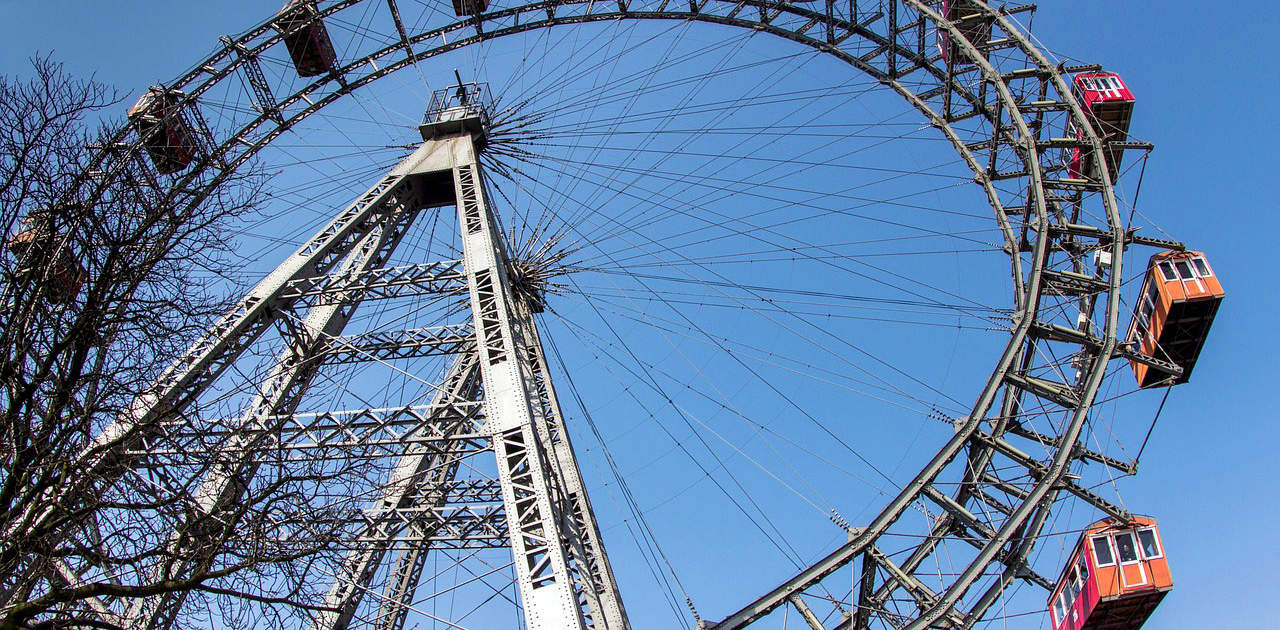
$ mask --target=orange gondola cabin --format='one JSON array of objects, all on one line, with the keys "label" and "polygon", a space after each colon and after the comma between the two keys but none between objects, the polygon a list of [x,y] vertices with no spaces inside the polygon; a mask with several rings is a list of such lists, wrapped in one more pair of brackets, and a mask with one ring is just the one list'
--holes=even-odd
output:
[{"label": "orange gondola cabin", "polygon": [[[1112,179],[1119,168],[1123,153],[1123,148],[1109,146],[1127,141],[1135,100],[1133,94],[1117,73],[1091,72],[1076,75],[1073,80],[1073,94],[1084,110],[1095,130],[1100,134],[1104,147],[1104,162]],[[1069,168],[1071,178],[1099,178],[1098,163],[1090,147],[1078,147],[1073,150]],[[1085,134],[1082,129],[1074,128],[1067,131],[1078,140],[1085,140]]]},{"label": "orange gondola cabin", "polygon": [[42,218],[40,214],[32,214],[23,219],[18,231],[7,243],[7,248],[19,263],[16,274],[30,281],[41,281],[47,298],[50,302],[63,303],[70,301],[78,294],[86,279],[85,269],[70,251],[64,247],[56,255],[56,262],[47,268],[46,261],[52,254],[49,250],[56,246],[47,218]]},{"label": "orange gondola cabin", "polygon": [[1175,377],[1145,363],[1130,361],[1139,385],[1144,388],[1180,384],[1189,379],[1225,293],[1203,253],[1194,251],[1171,251],[1156,254],[1151,259],[1129,333],[1129,339],[1141,354],[1168,361],[1182,368],[1182,374]]},{"label": "orange gondola cabin", "polygon": [[[948,20],[954,23],[963,36],[973,45],[982,47],[990,38],[993,20],[981,10],[973,0],[944,0],[942,14]],[[960,62],[959,43],[953,40],[947,29],[938,29],[938,45],[944,61]]]},{"label": "orange gondola cabin", "polygon": [[1112,518],[1101,520],[1086,528],[1049,601],[1053,630],[1139,630],[1173,585],[1171,575],[1156,521],[1150,517],[1134,515],[1129,522],[1122,523]]},{"label": "orange gondola cabin", "polygon": [[182,99],[184,95],[179,91],[153,87],[141,96],[134,106],[128,110],[128,117],[142,139],[146,150],[157,170],[164,174],[176,173],[187,167],[196,155],[198,146],[193,131],[182,114]]},{"label": "orange gondola cabin", "polygon": [[290,0],[283,7],[276,17],[275,26],[280,30],[297,72],[302,77],[310,77],[325,74],[332,70],[337,60],[337,56],[330,37],[313,0]]}]

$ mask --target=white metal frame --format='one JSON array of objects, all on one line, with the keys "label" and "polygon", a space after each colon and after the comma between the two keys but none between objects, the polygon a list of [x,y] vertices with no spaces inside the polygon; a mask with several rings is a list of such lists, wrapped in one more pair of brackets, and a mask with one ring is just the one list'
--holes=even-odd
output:
[{"label": "white metal frame", "polygon": [[[1152,560],[1164,558],[1163,546],[1158,529],[1154,527],[1143,527],[1137,529],[1136,533],[1140,556],[1145,560]],[[1151,532],[1157,550],[1155,555],[1148,556],[1142,544],[1141,534],[1145,532]]]},{"label": "white metal frame", "polygon": [[[1118,559],[1117,550],[1110,534],[1095,535],[1090,537],[1091,546],[1090,551],[1093,555],[1094,559],[1094,564],[1096,568],[1103,568],[1118,565]],[[1101,562],[1096,553],[1096,541],[1102,540],[1106,543],[1108,551],[1111,557],[1110,561],[1106,563]]]}]

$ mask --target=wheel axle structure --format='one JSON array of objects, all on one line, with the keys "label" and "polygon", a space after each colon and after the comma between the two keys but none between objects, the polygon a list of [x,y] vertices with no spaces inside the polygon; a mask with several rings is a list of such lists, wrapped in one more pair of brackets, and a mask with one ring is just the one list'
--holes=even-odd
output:
[{"label": "wheel axle structure", "polygon": [[[326,511],[338,536],[302,581],[316,590],[303,624],[321,630],[362,627],[398,630],[412,617],[425,627],[474,627],[415,605],[415,590],[439,554],[509,548],[510,565],[484,564],[455,576],[460,585],[509,574],[514,589],[492,591],[530,628],[624,629],[632,627],[575,452],[548,361],[560,351],[540,336],[544,308],[554,308],[555,277],[572,271],[565,254],[547,246],[532,255],[504,229],[485,156],[506,150],[500,112],[490,103],[452,118],[428,111],[421,143],[251,289],[95,442],[94,455],[79,463],[82,494],[106,492],[135,470],[186,457],[181,436],[223,437],[168,545],[184,561],[156,567],[151,577],[173,580],[216,563],[207,543],[244,493],[277,457],[344,481],[345,501],[360,509]],[[965,414],[942,414],[950,435],[887,493],[869,520],[851,524],[832,512],[843,541],[825,556],[769,578],[777,587],[697,622],[707,630],[743,629],[789,607],[810,628],[970,628],[987,622],[1019,584],[1051,591],[1056,579],[1037,570],[1033,553],[1056,507],[1069,501],[1123,521],[1131,516],[1122,504],[1079,480],[1084,464],[1122,476],[1134,474],[1136,464],[1093,447],[1085,441],[1099,392],[1115,365],[1129,359],[1172,372],[1178,369],[1123,342],[1122,265],[1131,246],[1181,247],[1175,243],[1138,237],[1129,229],[1108,168],[1073,178],[1063,156],[1077,148],[1100,155],[1109,147],[1071,91],[1070,74],[1099,68],[1055,62],[1017,21],[1035,8],[972,1],[973,13],[949,20],[941,3],[927,0],[657,0],[497,2],[472,15],[444,15],[434,8],[407,22],[396,0],[335,0],[316,3],[314,20],[378,31],[359,46],[340,47],[333,67],[287,89],[269,79],[261,61],[301,25],[270,19],[234,38],[159,90],[173,96],[199,147],[193,167],[151,180],[176,210],[197,206],[262,152],[330,105],[357,98],[370,85],[447,53],[481,48],[504,38],[591,23],[666,22],[770,36],[843,64],[899,98],[951,147],[988,205],[1011,281],[1004,339]],[[335,366],[426,358],[440,367],[428,377],[429,401],[304,413],[298,410],[309,388]],[[251,380],[247,405],[230,420],[209,420],[193,410],[227,379],[244,378],[236,362],[280,329],[274,362]],[[406,297],[443,307],[454,319],[429,326],[348,333],[359,305]],[[105,597],[93,608],[107,622],[137,628],[170,628],[179,622],[188,597],[175,593],[116,601]],[[124,125],[98,154],[77,187],[90,199],[129,165],[148,161],[145,133]],[[394,262],[409,233],[455,209],[454,256]],[[90,560],[70,558],[56,565],[31,562],[53,585],[120,578],[100,575]],[[231,124],[209,115],[209,104],[228,85],[242,86],[253,112]],[[984,41],[969,41],[974,20],[990,24]],[[457,96],[480,87],[462,83],[443,91]],[[941,33],[953,52],[944,57],[935,43]],[[1083,131],[1073,138],[1052,135],[1067,127]],[[363,462],[342,471],[332,461]],[[937,572],[940,555],[954,571]]]}]

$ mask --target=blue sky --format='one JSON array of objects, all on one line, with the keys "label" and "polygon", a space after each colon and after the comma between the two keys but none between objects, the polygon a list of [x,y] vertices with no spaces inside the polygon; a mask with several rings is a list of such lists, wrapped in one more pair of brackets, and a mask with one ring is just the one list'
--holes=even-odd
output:
[{"label": "blue sky", "polygon": [[[1272,4],[1254,0],[1230,3],[1230,10],[1209,10],[1199,2],[1041,1],[1034,31],[1054,52],[1121,72],[1138,99],[1135,128],[1156,145],[1143,184],[1140,208],[1167,232],[1208,254],[1228,293],[1192,383],[1174,390],[1143,458],[1140,476],[1126,485],[1123,494],[1129,508],[1159,517],[1177,585],[1148,628],[1267,627],[1275,617],[1268,608],[1279,559],[1272,526],[1280,512],[1267,493],[1280,470],[1275,453],[1277,426],[1275,336],[1264,331],[1280,303],[1268,282],[1277,266],[1271,255],[1277,219],[1270,183],[1275,179],[1274,145],[1280,123],[1271,100],[1280,72],[1265,57],[1280,21]],[[23,74],[34,51],[51,52],[74,72],[90,74],[131,94],[145,85],[175,76],[213,48],[218,35],[242,31],[276,9],[278,2],[237,0],[217,3],[83,2],[52,0],[41,3],[0,1],[1,74]],[[730,594],[727,587],[712,600],[746,599],[754,593]]]}]

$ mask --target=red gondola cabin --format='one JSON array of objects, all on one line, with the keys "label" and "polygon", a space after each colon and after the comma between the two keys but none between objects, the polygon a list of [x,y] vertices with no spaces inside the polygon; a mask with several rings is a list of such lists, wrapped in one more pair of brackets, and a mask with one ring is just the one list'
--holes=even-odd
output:
[{"label": "red gondola cabin", "polygon": [[1139,630],[1173,585],[1161,538],[1155,520],[1149,517],[1135,515],[1129,523],[1122,523],[1110,518],[1099,521],[1086,528],[1049,601],[1049,606],[1053,630]]},{"label": "red gondola cabin", "polygon": [[1167,386],[1186,382],[1190,377],[1225,292],[1203,253],[1194,251],[1166,251],[1152,257],[1133,318],[1129,338],[1142,354],[1170,361],[1183,369],[1182,375],[1174,378],[1158,369],[1136,361],[1131,362],[1140,387]]},{"label": "red gondola cabin", "polygon": [[[992,19],[983,13],[973,0],[944,0],[942,14],[946,19],[956,24],[957,28],[970,43],[976,46],[981,46],[989,40],[992,28]],[[949,32],[945,29],[938,29],[938,45],[944,61],[959,62],[963,59],[960,55],[958,42],[953,41]]]},{"label": "red gondola cabin", "polygon": [[141,96],[134,106],[128,110],[127,116],[142,138],[147,152],[158,171],[167,174],[179,172],[188,166],[197,153],[195,135],[182,114],[182,92],[153,87]]},{"label": "red gondola cabin", "polygon": [[29,215],[22,221],[18,233],[8,241],[7,248],[19,262],[18,275],[24,278],[43,281],[47,299],[52,302],[61,303],[69,301],[79,294],[86,275],[84,268],[69,250],[64,247],[57,254],[56,263],[46,270],[47,259],[52,254],[48,251],[56,245],[47,221],[43,221],[39,215]]},{"label": "red gondola cabin", "polygon": [[332,70],[336,62],[337,56],[330,37],[313,0],[291,0],[286,3],[277,16],[275,23],[276,28],[280,30],[297,72],[302,77],[310,77],[325,74]]},{"label": "red gondola cabin", "polygon": [[[1073,93],[1103,141],[1104,146],[1127,141],[1135,98],[1118,74],[1103,72],[1093,72],[1076,75],[1073,80]],[[1080,147],[1073,150],[1070,166],[1070,175],[1074,178],[1098,178],[1097,162],[1091,149]],[[1114,178],[1122,158],[1123,149],[1108,147],[1104,151],[1108,173]],[[1082,129],[1068,129],[1079,140],[1083,140],[1085,135]]]}]

